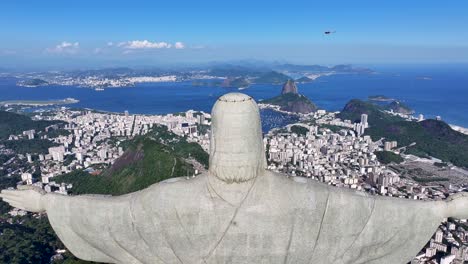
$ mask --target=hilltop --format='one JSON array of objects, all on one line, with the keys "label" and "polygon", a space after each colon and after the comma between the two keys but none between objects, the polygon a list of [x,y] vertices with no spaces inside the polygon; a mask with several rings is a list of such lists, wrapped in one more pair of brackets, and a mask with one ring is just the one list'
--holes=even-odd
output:
[{"label": "hilltop", "polygon": [[415,113],[416,112],[406,105],[398,101],[395,100],[385,106],[385,109],[390,111],[391,110],[396,113],[404,114],[406,115],[410,115]]},{"label": "hilltop", "polygon": [[316,105],[305,96],[298,93],[298,90],[294,80],[289,79],[285,83],[282,88],[281,95],[262,101],[262,103],[276,105],[280,106],[280,109],[284,111],[299,113],[308,113],[316,111],[317,109]]},{"label": "hilltop", "polygon": [[367,114],[369,123],[373,126],[377,126],[382,125],[388,122],[403,121],[404,119],[394,116],[385,113],[383,108],[370,102],[364,101],[357,99],[352,99],[345,105],[343,109],[338,116],[342,119],[346,119],[350,120],[354,122],[359,122],[362,114]]},{"label": "hilltop", "polygon": [[282,88],[281,94],[283,95],[289,93],[298,94],[298,90],[297,86],[293,80],[289,79],[284,84]]},{"label": "hilltop", "polygon": [[374,141],[383,138],[390,140],[396,140],[399,146],[408,146],[413,143],[417,143],[407,148],[405,153],[425,157],[431,156],[446,161],[450,162],[457,166],[468,168],[468,136],[454,130],[445,122],[432,119],[428,119],[420,122],[407,121],[402,118],[385,113],[384,108],[371,103],[355,99],[347,103],[341,112],[338,116],[342,119],[348,119],[354,122],[359,121],[361,114],[367,114],[370,126],[364,133],[370,135]]},{"label": "hilltop", "polygon": [[74,194],[83,194],[87,193],[96,194],[103,194],[120,195],[140,190],[160,181],[175,177],[193,175],[194,171],[194,166],[189,160],[194,159],[198,162],[206,167],[208,166],[208,155],[197,143],[189,143],[182,137],[176,135],[168,131],[166,127],[158,126],[146,135],[137,137],[124,143],[125,152],[112,166],[104,170],[98,175],[93,175],[85,171],[81,170],[55,177],[54,180],[59,183],[64,182],[73,184],[72,190]]}]

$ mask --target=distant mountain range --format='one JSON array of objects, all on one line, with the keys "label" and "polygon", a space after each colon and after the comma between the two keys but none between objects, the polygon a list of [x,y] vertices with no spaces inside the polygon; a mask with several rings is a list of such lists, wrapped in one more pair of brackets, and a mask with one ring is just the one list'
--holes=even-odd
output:
[{"label": "distant mountain range", "polygon": [[215,87],[236,88],[245,88],[249,86],[251,84],[249,80],[243,77],[230,77],[225,79],[205,80],[196,80],[192,81],[192,85],[195,86],[206,86],[210,87],[217,86]]},{"label": "distant mountain range", "polygon": [[357,67],[348,64],[344,65],[338,65],[330,67],[317,65],[306,65],[286,64],[274,65],[267,67],[268,66],[254,67],[250,67],[239,65],[232,65],[230,64],[222,65],[223,64],[211,67],[209,71],[209,75],[221,77],[258,77],[272,72],[283,73],[287,72],[298,73],[328,73],[332,72],[338,74],[350,73],[354,73],[369,74],[375,72],[372,70],[367,68]]},{"label": "distant mountain range", "polygon": [[[366,68],[361,68],[350,65],[338,65],[330,67],[317,65],[271,64],[260,64],[256,65],[251,63],[241,64],[235,64],[217,63],[217,64],[194,67],[178,68],[165,68],[149,67],[133,68],[123,67],[66,71],[28,72],[3,73],[19,79],[18,85],[29,86],[35,86],[51,84],[64,85],[73,85],[96,88],[125,87],[134,86],[135,82],[150,82],[157,80],[153,77],[166,77],[164,78],[171,77],[170,81],[190,81],[197,86],[214,86],[236,88],[242,88],[247,87],[251,84],[281,84],[290,79],[297,79],[301,82],[309,82],[321,76],[336,74],[368,74],[374,72]],[[131,77],[139,77],[137,81]]]},{"label": "distant mountain range", "polygon": [[318,73],[325,72],[348,73],[374,73],[371,69],[360,67],[355,67],[349,64],[344,64],[332,66],[330,67],[318,65],[303,65],[287,64],[278,65],[273,67],[274,70],[282,71],[303,72],[311,72]]},{"label": "distant mountain range", "polygon": [[[305,83],[314,81],[318,77],[326,75],[339,74],[369,74],[374,72],[370,69],[353,67],[352,65],[338,65],[330,67],[317,65],[302,65],[288,64],[272,65],[268,67],[264,65],[257,67],[226,64],[228,65],[216,65],[206,72],[206,75],[227,80],[242,80],[241,85],[235,84],[226,85],[222,80],[209,81],[205,80],[199,81],[194,81],[193,84],[200,86],[204,85],[209,86],[232,87],[245,87],[249,84],[281,84],[292,78],[292,76],[301,76],[296,80],[300,83]],[[313,76],[311,78],[307,76]]]}]

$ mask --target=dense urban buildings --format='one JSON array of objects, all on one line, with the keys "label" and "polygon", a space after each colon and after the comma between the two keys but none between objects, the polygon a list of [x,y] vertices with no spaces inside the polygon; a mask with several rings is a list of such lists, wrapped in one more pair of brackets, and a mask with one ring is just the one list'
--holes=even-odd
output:
[{"label": "dense urban buildings", "polygon": [[[292,177],[308,177],[337,187],[350,188],[378,195],[398,197],[407,199],[436,200],[445,198],[444,193],[454,193],[465,188],[466,184],[452,185],[445,189],[440,185],[426,185],[407,178],[402,178],[392,165],[380,163],[377,152],[385,152],[399,153],[398,142],[381,140],[375,142],[368,136],[363,133],[370,126],[367,115],[363,114],[359,123],[338,119],[336,113],[320,110],[315,113],[300,115],[300,122],[281,128],[273,129],[263,136],[268,163],[268,169],[286,173]],[[206,152],[209,148],[209,131],[201,128],[210,125],[211,114],[190,110],[184,113],[161,115],[134,115],[126,111],[122,114],[97,112],[88,110],[73,110],[63,107],[49,115],[36,114],[35,119],[65,121],[62,128],[69,133],[51,138],[41,135],[42,139],[49,140],[57,145],[49,148],[47,154],[26,153],[23,158],[29,162],[40,160],[40,180],[34,180],[32,168],[27,167],[11,173],[20,173],[23,184],[39,186],[47,192],[55,192],[66,194],[74,185],[64,183],[60,184],[54,183],[54,177],[78,169],[85,169],[92,173],[98,172],[95,166],[110,165],[124,153],[120,143],[127,139],[146,134],[156,125],[163,125],[175,134],[185,136],[189,141],[199,143]],[[414,259],[412,263],[461,263],[468,258],[468,237],[466,220],[446,219],[439,229],[418,256]],[[16,135],[10,135],[8,140],[32,140],[38,136],[38,131],[28,130]],[[17,209],[11,209],[10,216],[25,215],[24,211]],[[45,129],[52,131],[59,129],[58,124]],[[413,157],[407,156],[408,161]]]}]

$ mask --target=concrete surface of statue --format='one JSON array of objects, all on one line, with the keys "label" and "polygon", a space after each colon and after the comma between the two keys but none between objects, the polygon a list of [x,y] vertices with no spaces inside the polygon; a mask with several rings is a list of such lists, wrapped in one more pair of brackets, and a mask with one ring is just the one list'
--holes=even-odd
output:
[{"label": "concrete surface of statue", "polygon": [[461,193],[445,201],[428,202],[373,196],[347,189],[331,187],[310,179],[281,175],[265,170],[266,162],[262,139],[259,111],[253,99],[243,94],[232,93],[220,97],[213,108],[212,117],[212,129],[209,172],[191,179],[179,178],[164,181],[141,191],[117,197],[101,196],[65,196],[24,189],[2,191],[2,198],[14,206],[35,212],[46,211],[51,224],[58,236],[72,253],[79,258],[98,262],[117,263],[315,263],[407,263],[419,252],[445,217],[468,218],[468,198]]}]

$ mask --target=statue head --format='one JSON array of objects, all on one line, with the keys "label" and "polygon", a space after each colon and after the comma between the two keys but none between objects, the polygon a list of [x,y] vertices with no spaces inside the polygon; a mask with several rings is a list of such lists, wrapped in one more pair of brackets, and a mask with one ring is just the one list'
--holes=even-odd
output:
[{"label": "statue head", "polygon": [[210,154],[209,169],[210,174],[225,182],[232,183],[244,182],[253,179],[264,171],[266,167],[266,161],[262,138],[262,133],[258,106],[252,98],[244,94],[238,93],[229,93],[220,97],[215,104],[212,110],[212,117]]}]

